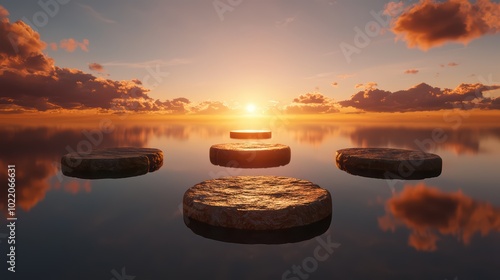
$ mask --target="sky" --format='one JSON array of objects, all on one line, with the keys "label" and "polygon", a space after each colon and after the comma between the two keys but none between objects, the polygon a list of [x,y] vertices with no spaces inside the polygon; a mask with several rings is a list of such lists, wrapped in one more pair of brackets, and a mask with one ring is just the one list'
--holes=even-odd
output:
[{"label": "sky", "polygon": [[500,110],[500,69],[498,65],[498,47],[500,43],[500,3],[492,0],[409,1],[285,0],[196,0],[143,1],[121,0],[95,1],[71,0],[42,0],[38,1],[4,1],[0,7],[0,86],[0,112],[52,111],[93,109],[117,111],[157,111],[175,114],[208,114],[227,113],[235,110],[262,111],[274,106],[291,113],[387,112],[432,111],[452,108]]}]

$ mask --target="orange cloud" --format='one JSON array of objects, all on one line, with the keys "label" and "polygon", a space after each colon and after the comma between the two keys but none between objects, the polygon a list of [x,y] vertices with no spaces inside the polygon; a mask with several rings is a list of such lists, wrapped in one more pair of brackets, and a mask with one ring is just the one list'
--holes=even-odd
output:
[{"label": "orange cloud", "polygon": [[0,4],[0,20],[4,20],[5,19],[9,16],[9,12],[2,6]]},{"label": "orange cloud", "polygon": [[[179,113],[188,113],[186,105],[190,103],[186,98],[179,98],[172,100],[161,101],[153,99],[147,95],[148,89],[144,88],[139,80],[125,81],[116,81],[95,76],[76,69],[61,68],[54,65],[54,61],[43,53],[47,44],[40,39],[40,35],[23,22],[10,23],[6,17],[9,12],[0,6],[0,63],[2,67],[0,71],[0,83],[2,87],[0,94],[0,112],[19,112],[35,110],[39,111],[69,109],[88,109],[97,108],[118,111],[159,111]],[[80,42],[70,38],[61,41],[59,45],[55,43],[49,44],[52,49],[62,48],[70,52],[79,48],[88,52],[88,39]],[[193,109],[195,113],[216,111],[216,105],[201,104]],[[103,66],[97,63],[91,63],[89,68],[100,73],[104,70]]]},{"label": "orange cloud", "polygon": [[404,70],[404,74],[415,74],[419,73],[419,70],[415,69],[409,69],[405,71]]},{"label": "orange cloud", "polygon": [[[45,198],[46,192],[50,189],[50,185],[48,181],[48,177],[55,175],[57,171],[56,167],[51,165],[51,162],[46,162],[42,160],[34,160],[30,158],[16,158],[9,161],[10,162],[0,161],[4,167],[14,162],[18,168],[16,170],[16,182],[23,182],[16,184],[16,203],[18,207],[25,211],[28,211]],[[0,201],[0,207],[4,212],[8,209],[6,204],[7,199]],[[7,198],[7,188],[2,188],[0,191],[2,198]],[[0,180],[7,182],[7,175],[5,171],[0,174]]]},{"label": "orange cloud", "polygon": [[492,2],[489,0],[480,0],[473,3],[467,0],[453,0],[438,2],[431,0],[423,0],[409,7],[400,15],[394,18],[392,24],[392,31],[401,39],[405,41],[410,48],[418,47],[423,50],[427,50],[433,47],[438,47],[450,42],[466,44],[475,39],[487,34],[494,34],[500,32],[500,4]]},{"label": "orange cloud", "polygon": [[[101,64],[97,63],[90,63],[89,65],[89,69],[93,71],[99,72],[100,73],[104,72],[104,68]],[[131,81],[137,84],[139,84],[134,81]]]},{"label": "orange cloud", "polygon": [[[45,49],[46,45],[40,38],[39,34],[31,29],[28,25],[21,21],[10,23],[8,19],[4,17],[9,14],[4,8],[0,6],[0,12],[4,18],[0,22],[0,64],[2,65],[2,69],[7,69],[11,68],[18,69],[22,69],[23,74],[34,74],[40,72],[46,72],[53,69],[53,60],[43,54],[42,50]],[[0,75],[4,70],[0,70]]]},{"label": "orange cloud", "polygon": [[89,180],[87,180],[81,183],[79,181],[73,180],[64,185],[64,187],[63,187],[65,191],[74,195],[75,195],[81,192],[90,193],[91,191],[91,184]]},{"label": "orange cloud", "polygon": [[[141,81],[136,79],[129,81],[117,81],[94,76],[77,69],[61,68],[54,65],[54,61],[43,52],[47,44],[40,39],[40,35],[29,26],[21,21],[10,23],[7,17],[10,13],[0,5],[0,65],[0,83],[2,87],[0,94],[0,113],[21,113],[27,111],[37,111],[74,109],[102,109],[115,112],[132,111],[159,111],[163,113],[180,114],[218,114],[234,111],[221,101],[205,101],[198,104],[193,104],[187,99],[182,97],[164,101],[156,100],[148,96],[149,90],[143,87]],[[88,51],[89,42],[86,38],[81,42],[71,38],[62,40],[59,44],[55,43],[48,44],[53,51],[61,48],[67,51],[72,52],[79,48],[84,51]],[[104,70],[103,65],[96,63],[90,63],[88,68],[101,74]],[[168,64],[185,64],[186,60],[173,60]]]},{"label": "orange cloud", "polygon": [[366,90],[371,89],[369,90],[376,88],[378,85],[378,83],[374,82],[369,82],[365,84],[361,83],[359,83],[355,85],[355,88],[364,88]]},{"label": "orange cloud", "polygon": [[488,102],[484,104],[474,103],[476,101],[485,100],[482,92],[499,89],[500,85],[494,85],[488,86],[481,84],[461,84],[454,89],[442,89],[422,83],[409,89],[393,92],[371,88],[366,89],[355,94],[348,100],[338,102],[343,107],[352,107],[366,111],[377,112],[397,112],[420,111],[425,111],[458,108],[488,108]]},{"label": "orange cloud", "polygon": [[65,50],[68,52],[72,52],[79,48],[84,51],[87,52],[88,52],[89,40],[84,38],[82,42],[79,42],[72,38],[68,38],[70,39],[64,39],[60,41],[59,46],[60,48]]},{"label": "orange cloud", "polygon": [[496,208],[488,203],[476,201],[459,191],[452,193],[447,193],[433,187],[429,187],[422,183],[415,186],[406,185],[402,192],[391,198],[386,203],[386,215],[378,219],[379,227],[385,231],[394,231],[399,227],[406,227],[412,231],[409,237],[409,245],[417,250],[426,251],[433,251],[437,249],[437,241],[446,236],[453,236],[458,238],[466,245],[470,244],[473,236],[478,233],[484,236],[493,231],[500,232],[500,208]]}]

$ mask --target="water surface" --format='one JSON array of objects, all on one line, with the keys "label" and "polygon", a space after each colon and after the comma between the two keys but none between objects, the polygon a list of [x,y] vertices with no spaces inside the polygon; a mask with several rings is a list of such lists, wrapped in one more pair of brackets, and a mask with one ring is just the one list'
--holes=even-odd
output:
[{"label": "water surface", "polygon": [[[440,125],[379,124],[375,125],[327,122],[288,122],[268,127],[265,123],[249,127],[227,123],[174,121],[162,123],[138,123],[116,122],[108,132],[96,123],[72,125],[7,125],[0,128],[1,165],[16,164],[18,218],[16,231],[17,251],[15,279],[127,279],[127,274],[137,280],[174,279],[441,279],[500,279],[500,198],[498,194],[500,142],[500,126],[461,126],[455,129],[442,125],[445,141],[433,141],[432,135]],[[238,175],[271,175],[295,177],[312,181],[331,192],[333,203],[333,213],[329,229],[317,237],[295,243],[275,244],[239,244],[206,238],[193,233],[184,223],[181,204],[183,193],[193,185],[207,179]],[[438,154],[443,158],[443,172],[439,177],[412,181],[390,181],[353,176],[338,169],[334,163],[336,150],[351,147],[386,147],[422,149]],[[164,165],[160,170],[142,176],[120,179],[83,180],[64,176],[60,171],[59,158],[70,150],[103,148],[116,146],[154,147],[164,151]],[[231,129],[273,129],[273,138],[265,141],[290,145],[292,152],[291,163],[283,167],[260,169],[230,169],[210,164],[208,153],[211,144],[242,141],[228,137]],[[6,270],[6,239],[0,239],[2,276]],[[6,203],[4,191],[0,205],[5,217]],[[7,182],[6,172],[0,172],[0,181]],[[337,244],[334,249],[324,247],[328,242]],[[7,233],[6,227],[1,227],[0,234]]]}]

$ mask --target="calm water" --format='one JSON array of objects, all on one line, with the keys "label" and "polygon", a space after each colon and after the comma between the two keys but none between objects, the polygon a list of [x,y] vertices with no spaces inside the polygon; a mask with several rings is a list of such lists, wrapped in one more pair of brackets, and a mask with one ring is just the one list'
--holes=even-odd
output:
[{"label": "calm water", "polygon": [[[116,123],[113,130],[102,133],[102,139],[95,133],[99,122],[83,125],[1,126],[0,131],[1,166],[16,164],[17,183],[16,274],[6,272],[7,243],[5,238],[0,239],[1,279],[133,279],[137,280],[176,279],[336,279],[500,279],[500,197],[499,193],[500,171],[500,126],[462,126],[454,129],[443,126],[446,141],[431,141],[433,130],[441,125],[368,125],[341,123],[313,122],[273,124],[273,142],[290,145],[292,152],[292,162],[285,167],[262,169],[231,169],[210,165],[207,152],[212,144],[238,141],[229,139],[229,129],[267,128],[265,124],[244,125],[191,122],[146,123],[134,124],[121,121]],[[333,201],[333,213],[329,229],[318,237],[295,243],[268,245],[251,245],[217,241],[196,235],[184,224],[181,208],[183,193],[191,186],[204,180],[231,175],[275,175],[295,177],[311,181],[330,191]],[[380,147],[419,148],[419,143],[427,143],[426,147],[443,158],[443,173],[437,178],[404,182],[365,178],[351,175],[337,169],[334,159],[336,149],[351,147]],[[68,149],[106,147],[115,146],[155,147],[164,150],[164,165],[160,170],[142,176],[121,179],[81,180],[61,175],[58,165],[60,158]],[[5,225],[6,193],[3,188],[0,205],[3,211],[2,224]],[[0,172],[0,181],[7,182],[6,171]],[[1,226],[0,237],[5,237],[8,228]],[[336,248],[323,248],[327,242],[336,243]]]}]

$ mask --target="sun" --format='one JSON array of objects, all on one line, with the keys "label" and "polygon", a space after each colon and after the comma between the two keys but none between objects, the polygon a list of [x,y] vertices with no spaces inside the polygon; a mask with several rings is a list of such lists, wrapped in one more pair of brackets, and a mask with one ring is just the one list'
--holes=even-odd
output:
[{"label": "sun", "polygon": [[255,105],[251,103],[249,104],[247,104],[246,109],[247,112],[250,113],[254,113],[256,110],[257,109]]}]

